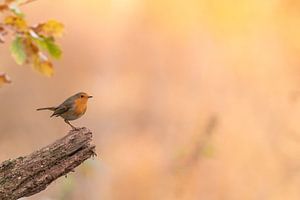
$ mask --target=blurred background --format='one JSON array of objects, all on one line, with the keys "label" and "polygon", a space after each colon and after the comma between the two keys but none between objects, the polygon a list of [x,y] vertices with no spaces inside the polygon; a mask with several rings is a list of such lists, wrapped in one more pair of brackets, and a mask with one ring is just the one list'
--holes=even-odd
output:
[{"label": "blurred background", "polygon": [[49,79],[25,66],[17,66],[8,51],[9,41],[0,48],[1,60],[0,69],[11,76],[13,83],[1,88],[0,153],[0,161],[27,154],[50,143],[66,134],[70,127],[58,118],[49,118],[50,112],[35,112],[38,107],[57,105],[66,98],[82,90],[95,97],[89,102],[87,114],[74,122],[74,126],[85,126],[93,131],[98,157],[89,160],[66,178],[59,178],[44,191],[25,200],[196,200],[200,199],[211,200],[300,200],[300,38],[300,2],[295,0],[163,0],[93,0],[85,1],[63,0],[40,0],[21,7],[32,24],[52,19],[63,21],[67,32],[59,41],[64,52],[63,58],[55,63],[55,76]]}]

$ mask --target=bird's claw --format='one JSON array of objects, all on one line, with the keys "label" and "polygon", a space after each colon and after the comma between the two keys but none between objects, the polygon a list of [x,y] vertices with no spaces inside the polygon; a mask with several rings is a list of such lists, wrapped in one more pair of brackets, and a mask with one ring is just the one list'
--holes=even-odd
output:
[{"label": "bird's claw", "polygon": [[72,130],[77,131],[78,131],[82,128],[78,127],[72,127]]}]

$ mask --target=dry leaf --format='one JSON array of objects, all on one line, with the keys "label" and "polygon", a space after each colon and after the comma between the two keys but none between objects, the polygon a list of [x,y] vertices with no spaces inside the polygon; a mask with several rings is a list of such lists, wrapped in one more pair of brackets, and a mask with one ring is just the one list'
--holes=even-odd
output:
[{"label": "dry leaf", "polygon": [[10,77],[4,73],[0,72],[0,86],[1,86],[6,83],[10,83],[11,81]]},{"label": "dry leaf", "polygon": [[2,12],[8,9],[8,5],[4,4],[3,4],[1,5],[0,6],[0,12]]}]

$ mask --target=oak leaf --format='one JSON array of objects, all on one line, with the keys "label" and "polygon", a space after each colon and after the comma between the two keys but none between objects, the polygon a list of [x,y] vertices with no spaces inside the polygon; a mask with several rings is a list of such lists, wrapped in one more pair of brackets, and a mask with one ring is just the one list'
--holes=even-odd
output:
[{"label": "oak leaf", "polygon": [[53,65],[52,64],[47,58],[47,57],[40,52],[34,58],[33,64],[33,68],[41,73],[46,76],[51,77],[54,73]]},{"label": "oak leaf", "polygon": [[54,40],[52,38],[48,38],[40,37],[39,38],[34,40],[42,49],[47,51],[53,58],[59,59],[61,57],[62,53],[62,52],[60,48],[57,44],[55,44]]},{"label": "oak leaf", "polygon": [[27,55],[25,50],[24,41],[22,37],[16,36],[16,37],[11,44],[10,49],[11,53],[17,64],[21,65],[24,64],[27,58]]},{"label": "oak leaf", "polygon": [[38,34],[43,35],[46,37],[61,37],[63,35],[64,29],[64,25],[61,23],[55,20],[50,20],[48,21],[40,24],[33,29],[38,33]]},{"label": "oak leaf", "polygon": [[26,21],[20,16],[7,16],[4,20],[4,24],[9,25],[15,29],[16,31],[21,32],[25,32],[29,29],[28,28]]}]

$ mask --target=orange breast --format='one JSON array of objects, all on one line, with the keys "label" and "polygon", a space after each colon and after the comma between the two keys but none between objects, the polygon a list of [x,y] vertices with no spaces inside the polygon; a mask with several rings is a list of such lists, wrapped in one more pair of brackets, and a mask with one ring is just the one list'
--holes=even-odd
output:
[{"label": "orange breast", "polygon": [[76,100],[75,101],[75,113],[79,115],[83,115],[86,111],[87,107],[87,101],[84,99],[78,99]]}]

